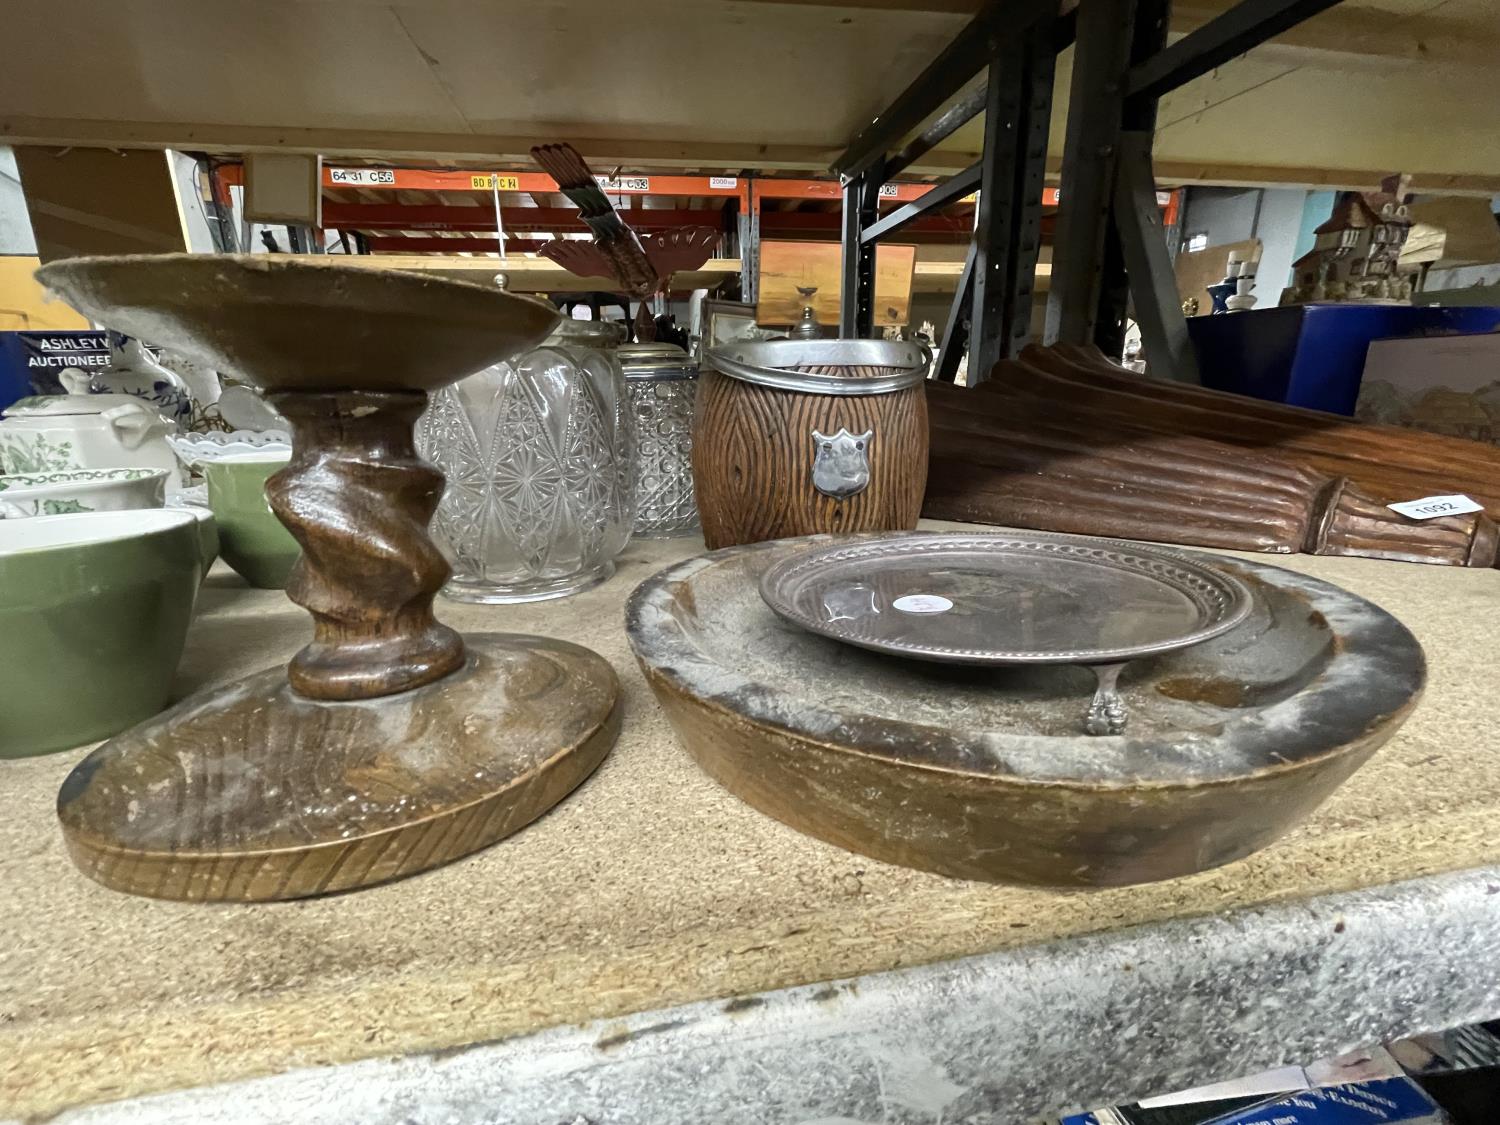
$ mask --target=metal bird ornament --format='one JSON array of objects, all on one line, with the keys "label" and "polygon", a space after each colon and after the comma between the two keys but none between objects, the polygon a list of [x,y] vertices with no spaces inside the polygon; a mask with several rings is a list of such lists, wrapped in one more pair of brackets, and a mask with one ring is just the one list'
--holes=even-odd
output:
[{"label": "metal bird ornament", "polygon": [[655,326],[648,303],[656,294],[667,292],[673,273],[701,268],[719,239],[719,231],[709,227],[691,227],[640,237],[617,211],[580,155],[570,144],[534,146],[531,151],[538,164],[555,180],[561,192],[576,205],[593,238],[591,242],[555,238],[541,246],[539,253],[581,277],[612,276],[626,293],[642,301],[636,320],[636,337],[646,342],[655,338]]}]

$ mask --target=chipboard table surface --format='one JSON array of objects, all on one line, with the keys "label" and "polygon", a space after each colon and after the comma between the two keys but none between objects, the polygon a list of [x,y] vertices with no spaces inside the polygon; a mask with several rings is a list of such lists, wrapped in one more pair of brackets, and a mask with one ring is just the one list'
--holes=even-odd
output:
[{"label": "chipboard table surface", "polygon": [[[82,751],[1,763],[7,814],[0,826],[0,1119],[125,1120],[208,1120],[209,1110],[126,1100],[114,1116],[81,1107],[364,1060],[422,1057],[435,1067],[476,1043],[498,1051],[542,1033],[553,1052],[611,1048],[665,1029],[680,1037],[697,1016],[649,1022],[649,1014],[679,1007],[723,1021],[775,1011],[775,1034],[746,1021],[732,1026],[790,1042],[808,997],[836,1005],[835,992],[795,987],[855,978],[925,1031],[926,1095],[891,1098],[891,1072],[876,1066],[882,1122],[931,1121],[962,1101],[964,1060],[941,1044],[941,1019],[986,972],[991,996],[1019,986],[1031,996],[1115,954],[1126,937],[1170,972],[1213,978],[1213,945],[1286,938],[1286,949],[1256,947],[1246,965],[1313,959],[1359,939],[1367,915],[1387,931],[1376,935],[1390,957],[1412,957],[1400,937],[1473,908],[1500,915],[1500,881],[1480,877],[1500,860],[1500,782],[1494,653],[1500,626],[1500,573],[1344,558],[1252,556],[1335,582],[1382,605],[1408,625],[1428,651],[1427,694],[1404,729],[1300,828],[1255,856],[1197,876],[1131,888],[1062,892],[960,881],[882,864],[799,834],[743,805],[700,772],[677,743],[636,668],[623,631],[623,601],[643,578],[704,548],[698,539],[632,542],[609,583],[567,600],[516,606],[474,606],[439,600],[440,617],[464,631],[540,632],[594,647],[620,674],[626,711],[620,742],[595,776],[545,818],[487,851],[406,881],[345,895],[280,904],[203,906],[129,898],[88,882],[69,865],[54,817],[55,790]],[[207,580],[178,675],[178,695],[283,661],[307,639],[307,616],[277,592],[252,590],[220,563]],[[1448,978],[1490,973],[1481,995],[1417,996],[1403,1012],[1399,981],[1383,989],[1377,965],[1365,990],[1376,1010],[1361,1022],[1301,991],[1276,1003],[1284,1022],[1306,1005],[1341,1036],[1435,1016],[1500,1015],[1494,967],[1453,962]],[[1077,1097],[1152,1093],[1151,1083],[1211,1076],[1160,1046],[1161,1063],[1132,1091],[1098,1064]],[[1211,1049],[1224,1078],[1272,1063],[1263,1045],[1237,1057],[1229,1034]],[[1467,924],[1453,941],[1426,950],[1435,963],[1472,955],[1480,937]],[[470,1120],[393,1108],[361,1110],[349,1120]],[[802,1122],[830,1116],[806,1096],[807,1112],[757,1110],[745,1120]],[[643,1093],[629,1110],[578,1121],[674,1120],[643,1109]],[[237,1121],[295,1119],[241,1099]],[[1229,1031],[1247,1021],[1242,1011],[1218,1013]],[[331,1100],[312,1119],[341,1121]],[[480,1120],[532,1120],[517,1109]],[[1300,990],[1323,971],[1303,964]],[[1130,1027],[1111,1027],[1112,1042],[1125,1043]],[[1144,979],[1128,962],[1109,971]]]}]

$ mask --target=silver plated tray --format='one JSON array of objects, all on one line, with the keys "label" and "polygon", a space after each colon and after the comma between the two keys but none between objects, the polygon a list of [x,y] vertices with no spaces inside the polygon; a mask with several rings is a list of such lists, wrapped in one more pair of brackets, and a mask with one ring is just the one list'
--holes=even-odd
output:
[{"label": "silver plated tray", "polygon": [[884,536],[815,547],[787,557],[764,572],[759,586],[762,599],[781,618],[814,633],[878,652],[914,659],[977,665],[1077,664],[1094,668],[1099,685],[1083,725],[1092,734],[1119,734],[1128,717],[1115,686],[1121,669],[1129,661],[1179,650],[1217,637],[1243,621],[1252,607],[1247,587],[1224,572],[1179,553],[1123,541],[1037,533],[967,535],[946,533]]}]

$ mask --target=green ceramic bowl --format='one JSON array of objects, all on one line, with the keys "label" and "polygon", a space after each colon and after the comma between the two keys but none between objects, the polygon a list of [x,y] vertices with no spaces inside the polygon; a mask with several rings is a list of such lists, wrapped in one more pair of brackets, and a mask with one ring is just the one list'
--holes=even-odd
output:
[{"label": "green ceramic bowl", "polygon": [[190,513],[159,509],[50,516],[0,521],[0,757],[21,757],[67,749],[107,737],[159,712],[166,703],[187,631],[204,565],[198,523]]},{"label": "green ceramic bowl", "polygon": [[199,504],[175,498],[167,501],[167,509],[186,512],[194,516],[197,522],[204,564],[205,576],[219,555],[219,538],[215,517],[209,509]]},{"label": "green ceramic bowl", "polygon": [[277,455],[246,454],[203,463],[202,468],[208,487],[209,502],[217,524],[220,554],[233,569],[254,586],[271,589],[284,588],[294,563],[300,556],[300,546],[272,511],[266,499],[264,488],[267,479],[287,464],[288,454]]}]

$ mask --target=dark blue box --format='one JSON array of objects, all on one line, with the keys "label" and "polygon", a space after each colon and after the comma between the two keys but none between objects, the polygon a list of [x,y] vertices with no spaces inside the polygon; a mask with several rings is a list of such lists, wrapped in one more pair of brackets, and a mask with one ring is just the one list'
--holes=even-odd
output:
[{"label": "dark blue box", "polygon": [[1425,1092],[1408,1078],[1389,1078],[1351,1085],[1316,1088],[1282,1096],[1256,1107],[1213,1118],[1205,1125],[1398,1125],[1444,1125],[1448,1118]]},{"label": "dark blue box", "polygon": [[1337,304],[1310,304],[1189,318],[1187,322],[1204,386],[1276,402],[1353,416],[1369,343],[1376,338],[1484,333],[1500,328],[1500,307],[1455,307]]},{"label": "dark blue box", "polygon": [[57,375],[66,368],[90,370],[108,367],[111,358],[105,331],[57,330],[0,331],[0,411],[20,398],[36,394],[58,394],[64,392]]}]

